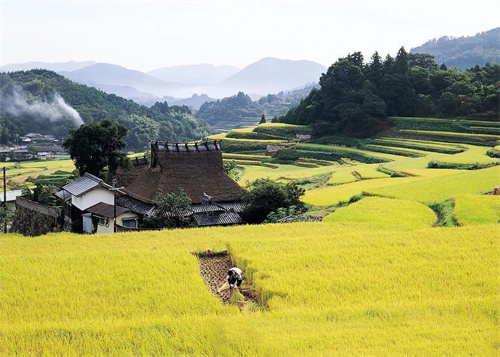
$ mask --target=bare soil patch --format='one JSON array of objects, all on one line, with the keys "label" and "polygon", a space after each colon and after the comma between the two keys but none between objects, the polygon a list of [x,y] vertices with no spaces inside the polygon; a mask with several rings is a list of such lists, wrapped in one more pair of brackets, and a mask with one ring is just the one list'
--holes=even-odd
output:
[{"label": "bare soil patch", "polygon": [[[198,257],[200,268],[200,274],[212,293],[218,297],[222,302],[224,304],[230,304],[230,289],[219,293],[218,288],[222,286],[226,281],[227,271],[232,267],[236,266],[232,260],[230,255],[227,251],[215,252],[209,250],[200,253],[198,252],[193,253]],[[253,289],[245,278],[245,274],[243,271],[243,282],[240,288],[241,294],[245,297],[245,301],[251,301],[261,305],[261,303],[258,298]]]}]

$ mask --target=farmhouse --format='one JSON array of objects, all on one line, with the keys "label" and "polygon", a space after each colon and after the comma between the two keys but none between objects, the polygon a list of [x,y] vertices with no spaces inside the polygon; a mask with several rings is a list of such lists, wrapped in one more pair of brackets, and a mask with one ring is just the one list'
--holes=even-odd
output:
[{"label": "farmhouse", "polygon": [[72,225],[81,225],[81,230],[86,233],[110,233],[114,232],[115,224],[130,227],[137,227],[139,216],[127,208],[117,205],[115,198],[115,192],[120,191],[107,184],[101,179],[89,173],[85,173],[82,177],[66,185],[55,195],[63,201],[62,206],[66,222]]},{"label": "farmhouse", "polygon": [[168,193],[178,193],[181,188],[190,198],[192,202],[192,219],[194,224],[198,226],[221,225],[229,225],[241,223],[241,218],[238,214],[244,209],[242,188],[224,172],[220,141],[211,142],[188,144],[172,144],[164,142],[156,142],[151,145],[151,158],[150,165],[144,162],[134,163],[132,170],[118,169],[114,178],[118,186],[122,187],[126,197],[120,198],[120,204],[131,209],[141,204],[145,210],[157,203],[158,195]]},{"label": "farmhouse", "polygon": [[189,214],[194,226],[229,225],[240,224],[242,220],[239,214],[244,209],[242,188],[224,172],[220,142],[214,141],[201,144],[174,144],[155,142],[151,147],[151,158],[132,159],[132,169],[128,170],[119,168],[114,175],[109,175],[108,182],[88,173],[71,183],[66,185],[56,194],[63,202],[63,210],[67,224],[81,224],[83,231],[87,233],[109,233],[137,229],[143,217],[151,215],[156,207],[158,196],[165,193],[179,193],[180,188],[190,197],[192,204]]}]

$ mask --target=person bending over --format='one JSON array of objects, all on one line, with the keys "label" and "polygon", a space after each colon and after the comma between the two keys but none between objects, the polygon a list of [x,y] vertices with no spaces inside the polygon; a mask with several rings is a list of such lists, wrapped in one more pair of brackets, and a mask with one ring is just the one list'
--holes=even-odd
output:
[{"label": "person bending over", "polygon": [[242,281],[242,272],[239,268],[235,267],[234,267],[230,269],[229,268],[226,278],[230,288],[238,287],[238,289],[241,285]]}]

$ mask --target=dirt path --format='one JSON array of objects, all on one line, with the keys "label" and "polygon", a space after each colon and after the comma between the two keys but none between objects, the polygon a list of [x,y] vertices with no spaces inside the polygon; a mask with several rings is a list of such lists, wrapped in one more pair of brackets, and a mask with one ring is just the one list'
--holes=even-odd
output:
[{"label": "dirt path", "polygon": [[[197,254],[200,266],[200,273],[204,281],[210,289],[211,292],[215,295],[225,304],[230,304],[230,292],[229,290],[218,293],[218,288],[226,282],[227,271],[234,266],[231,257],[226,251],[218,253],[217,254],[209,251]],[[246,301],[250,300],[258,304],[261,304],[258,298],[254,293],[245,278],[245,275],[243,271],[243,282],[240,291],[244,296]]]},{"label": "dirt path", "polygon": [[229,253],[224,255],[214,255],[198,256],[200,267],[200,273],[204,281],[209,287],[213,294],[219,297],[224,304],[228,304],[230,301],[230,294],[229,290],[220,293],[216,290],[226,281],[227,272],[232,266],[231,259]]}]

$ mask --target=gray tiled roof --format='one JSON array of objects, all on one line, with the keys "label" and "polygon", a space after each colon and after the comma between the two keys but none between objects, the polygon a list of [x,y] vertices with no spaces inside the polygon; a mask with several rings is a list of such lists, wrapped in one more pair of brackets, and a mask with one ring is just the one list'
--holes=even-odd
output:
[{"label": "gray tiled roof", "polygon": [[64,186],[63,185],[63,189],[68,192],[75,196],[80,196],[94,188],[100,185],[103,181],[103,180],[89,173],[83,174],[85,175],[72,182]]},{"label": "gray tiled roof", "polygon": [[242,202],[216,202],[218,203],[200,204],[193,204],[192,207],[193,212],[196,213],[212,212],[221,211],[235,212],[239,213],[243,211],[246,205]]},{"label": "gray tiled roof", "polygon": [[192,216],[194,220],[198,226],[228,225],[238,224],[242,223],[241,217],[236,213],[226,212],[221,213],[197,213]]},{"label": "gray tiled roof", "polygon": [[71,198],[71,194],[64,190],[61,190],[57,192],[56,191],[55,195],[64,201],[69,201]]},{"label": "gray tiled roof", "polygon": [[118,196],[116,200],[116,203],[123,207],[127,207],[130,211],[144,215],[149,215],[154,210],[155,206],[156,205],[144,203],[140,201],[129,196]]}]

